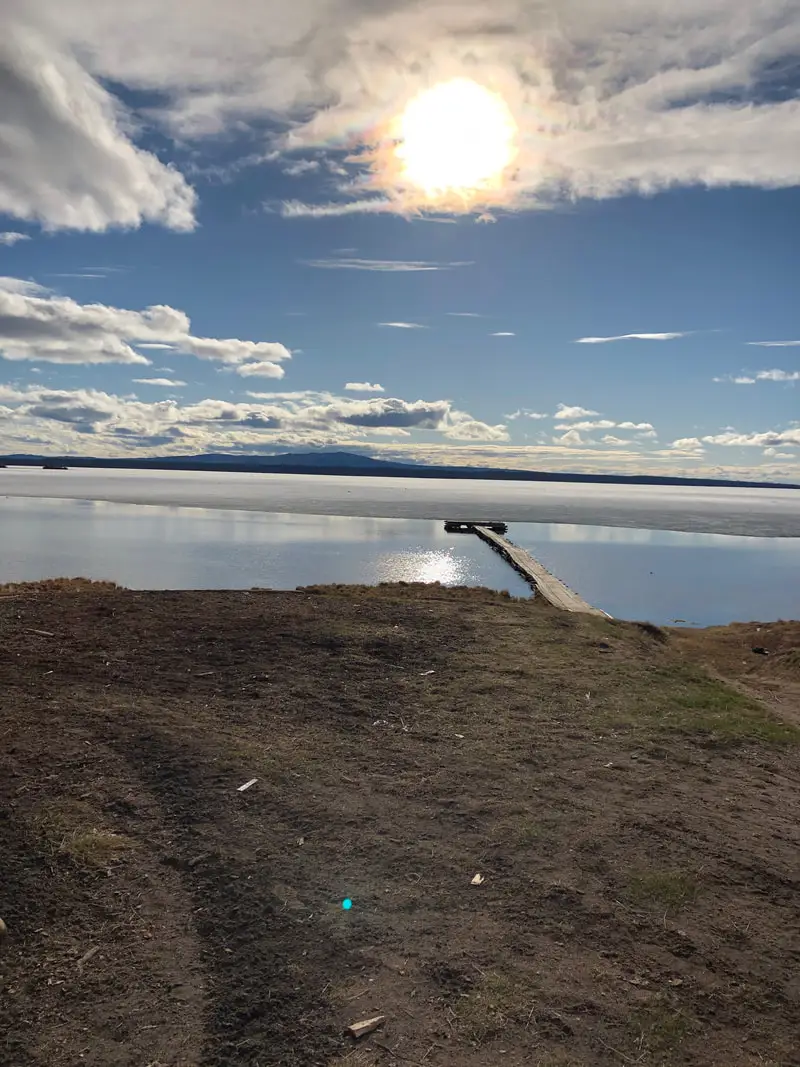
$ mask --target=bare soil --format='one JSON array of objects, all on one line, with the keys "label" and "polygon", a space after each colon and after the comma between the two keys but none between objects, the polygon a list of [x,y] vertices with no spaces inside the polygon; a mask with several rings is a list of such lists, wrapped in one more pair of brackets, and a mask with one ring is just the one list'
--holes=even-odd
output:
[{"label": "bare soil", "polygon": [[[67,582],[0,589],[0,913],[8,928],[0,938],[0,1062],[11,1067],[406,1067],[652,1065],[797,1066],[800,1056],[800,622],[680,632],[561,613],[535,601],[515,601],[491,592],[411,586],[236,592],[141,593]],[[384,1014],[382,1027],[357,1043],[344,1032],[348,1023]]]}]

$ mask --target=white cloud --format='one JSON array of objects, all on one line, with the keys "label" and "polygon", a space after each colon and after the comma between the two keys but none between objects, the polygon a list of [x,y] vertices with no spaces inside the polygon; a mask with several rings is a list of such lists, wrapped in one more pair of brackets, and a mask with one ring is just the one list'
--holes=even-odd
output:
[{"label": "white cloud", "polygon": [[469,312],[448,312],[445,314],[451,317],[472,318],[479,318],[486,317],[479,313]]},{"label": "white cloud", "polygon": [[412,330],[421,329],[427,329],[428,327],[424,325],[416,323],[399,321],[397,322],[383,322],[376,324],[381,327],[401,329],[408,329]]},{"label": "white cloud", "polygon": [[580,432],[574,429],[569,429],[560,436],[554,436],[552,439],[554,443],[570,446],[581,445],[585,444],[581,436]]},{"label": "white cloud", "polygon": [[[507,183],[473,203],[447,205],[454,210],[537,207],[559,197],[599,199],[631,193],[651,194],[674,186],[791,186],[800,180],[797,140],[800,129],[800,100],[781,98],[781,73],[796,55],[800,17],[795,0],[640,0],[622,5],[615,0],[506,0],[499,7],[475,0],[455,4],[349,0],[229,0],[225,5],[138,0],[134,5],[102,4],[95,0],[11,1],[46,25],[53,68],[73,88],[87,78],[92,106],[68,108],[49,123],[68,145],[63,128],[80,132],[67,156],[85,183],[99,157],[96,186],[119,148],[119,172],[130,202],[123,215],[140,216],[152,185],[165,197],[162,166],[151,156],[150,172],[129,140],[97,102],[101,79],[159,93],[151,114],[167,132],[193,139],[278,119],[292,125],[285,139],[290,160],[303,148],[318,146],[340,170],[344,149],[378,145],[382,159],[392,152],[392,120],[421,87],[469,73],[503,94],[524,136]],[[356,210],[412,212],[419,199],[394,174],[374,171],[371,158],[364,158],[355,200],[332,204],[286,204],[286,214],[333,215]],[[29,153],[58,161],[57,142],[43,136]],[[142,185],[130,182],[128,150],[143,171]],[[70,70],[73,49],[90,73]],[[81,168],[76,162],[84,145],[92,149]],[[99,111],[101,123],[83,121]],[[14,66],[31,69],[25,57]]]},{"label": "white cloud", "polygon": [[300,176],[318,171],[321,165],[319,160],[311,160],[301,159],[288,164],[283,168],[283,173],[291,177],[295,177]]},{"label": "white cloud", "polygon": [[355,214],[380,214],[392,212],[395,208],[393,202],[381,197],[338,203],[314,204],[308,204],[298,200],[285,201],[282,205],[280,213],[285,218],[319,218],[349,216]]},{"label": "white cloud", "polygon": [[599,415],[599,412],[578,406],[571,406],[560,403],[554,416],[554,418],[562,420],[569,420],[580,419]]},{"label": "white cloud", "polygon": [[534,420],[539,420],[548,419],[550,416],[546,413],[541,413],[526,409],[520,409],[512,413],[504,416],[507,420],[513,421],[522,418],[528,418]]},{"label": "white cloud", "polygon": [[764,449],[764,456],[769,458],[791,460],[797,461],[798,457],[795,453],[780,452],[775,447],[769,447]]},{"label": "white cloud", "polygon": [[252,377],[279,378],[284,377],[284,369],[275,363],[268,361],[258,361],[260,362],[242,364],[236,367],[236,373],[243,377]]},{"label": "white cloud", "polygon": [[584,344],[600,344],[628,340],[637,340],[666,341],[681,338],[690,335],[685,332],[673,332],[671,333],[637,333],[613,336],[601,337],[585,337],[577,339],[575,343]]},{"label": "white cloud", "polygon": [[93,449],[154,448],[176,441],[185,452],[210,447],[265,445],[276,439],[308,444],[335,443],[337,439],[379,436],[404,436],[414,431],[434,432],[448,439],[462,441],[507,441],[505,426],[490,426],[457,409],[448,400],[408,401],[396,398],[354,399],[313,392],[250,394],[253,399],[262,398],[260,403],[234,403],[210,398],[183,406],[174,399],[145,403],[133,397],[123,397],[92,389],[66,390],[0,385],[0,400],[12,413],[5,418],[5,437],[33,432],[49,432],[60,446],[86,448],[75,435],[93,434]]},{"label": "white cloud", "polygon": [[703,443],[696,437],[691,437],[687,438],[681,438],[673,441],[669,447],[674,452],[689,455],[696,455],[704,453]]},{"label": "white cloud", "polygon": [[621,422],[616,424],[619,429],[650,432],[654,431],[653,424],[647,423]]},{"label": "white cloud", "polygon": [[515,333],[506,331],[496,332],[491,334],[491,336],[496,337],[515,337],[516,335]]},{"label": "white cloud", "polygon": [[594,421],[580,421],[572,423],[562,423],[555,426],[555,430],[568,431],[572,430],[589,432],[595,430],[602,430],[616,428],[616,422],[609,420],[598,420]]},{"label": "white cloud", "polygon": [[763,347],[796,347],[800,346],[800,340],[788,340],[784,341],[768,341],[748,342],[749,345]]},{"label": "white cloud", "polygon": [[760,381],[785,382],[793,382],[800,381],[800,371],[788,371],[777,369],[756,372],[756,379]]},{"label": "white cloud", "polygon": [[800,445],[800,427],[779,431],[768,431],[745,434],[731,430],[715,435],[704,436],[702,440],[706,443],[728,447],[757,447],[764,448],[771,447],[775,448]]},{"label": "white cloud", "polygon": [[34,28],[30,18],[16,18],[16,2],[6,2],[0,39],[0,70],[2,74],[2,122],[0,126],[0,215],[40,222],[45,228],[101,231],[113,226],[137,227],[147,220],[178,230],[191,230],[194,225],[194,192],[178,171],[160,161],[158,157],[135,146],[131,137],[133,125],[120,104],[73,56],[68,45],[48,32]]},{"label": "white cloud", "polygon": [[165,305],[155,305],[138,312],[97,304],[82,305],[69,298],[51,295],[36,284],[15,279],[0,279],[0,355],[7,360],[29,360],[73,364],[116,363],[150,365],[150,361],[132,347],[141,343],[167,343],[176,349],[202,359],[217,360],[237,367],[239,374],[247,367],[258,367],[253,373],[281,377],[284,371],[277,364],[292,357],[290,351],[280,343],[195,337],[190,332],[191,323],[185,313]]},{"label": "white cloud", "polygon": [[349,382],[344,385],[345,391],[371,393],[384,393],[386,389],[381,385],[376,383],[374,384],[367,382]]},{"label": "white cloud", "polygon": [[330,259],[320,259],[304,261],[304,265],[320,269],[330,269],[404,273],[409,272],[426,272],[446,270],[474,265],[470,262],[449,262],[441,263],[426,261],[410,261],[350,258],[341,257]]},{"label": "white cloud", "polygon": [[633,442],[629,440],[619,438],[613,435],[605,435],[602,439],[603,443],[616,447],[623,446],[630,446]]},{"label": "white cloud", "polygon": [[793,382],[800,381],[800,371],[787,371],[779,369],[771,369],[733,377],[727,376],[713,378],[714,382],[721,383],[732,382],[738,385],[753,385],[759,381],[782,382]]},{"label": "white cloud", "polygon": [[0,293],[5,293],[16,294],[24,296],[42,296],[48,294],[49,290],[45,287],[31,280],[21,279],[12,277],[0,276]]},{"label": "white cloud", "polygon": [[165,378],[134,378],[133,383],[142,384],[158,387],[173,388],[186,386],[187,382],[178,380],[173,380]]},{"label": "white cloud", "polygon": [[6,231],[4,232],[0,232],[0,245],[10,247],[20,242],[26,241],[30,239],[30,235],[12,231]]}]

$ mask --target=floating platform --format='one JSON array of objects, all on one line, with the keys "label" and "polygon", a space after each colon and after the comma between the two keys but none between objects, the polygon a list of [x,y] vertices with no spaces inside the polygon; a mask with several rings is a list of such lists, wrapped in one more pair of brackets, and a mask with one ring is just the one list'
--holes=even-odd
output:
[{"label": "floating platform", "polygon": [[503,535],[507,533],[508,527],[506,523],[498,521],[475,520],[473,521],[445,521],[444,526],[446,532],[457,533],[475,533],[478,527],[484,528],[498,534]]},{"label": "floating platform", "polygon": [[563,610],[610,618],[609,614],[591,605],[569,588],[526,551],[513,544],[503,536],[496,533],[492,527],[484,524],[473,524],[472,531],[502,556],[534,589],[536,594],[541,596],[554,606]]}]

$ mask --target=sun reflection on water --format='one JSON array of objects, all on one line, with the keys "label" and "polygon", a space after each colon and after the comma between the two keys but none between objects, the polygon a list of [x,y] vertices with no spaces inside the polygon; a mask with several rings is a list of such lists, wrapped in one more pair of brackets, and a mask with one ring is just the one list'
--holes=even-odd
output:
[{"label": "sun reflection on water", "polygon": [[462,585],[476,581],[477,577],[473,570],[470,560],[455,553],[454,549],[432,551],[419,549],[412,551],[407,551],[384,555],[380,559],[377,566],[379,580],[387,582],[398,581],[432,583],[437,582],[447,586]]}]

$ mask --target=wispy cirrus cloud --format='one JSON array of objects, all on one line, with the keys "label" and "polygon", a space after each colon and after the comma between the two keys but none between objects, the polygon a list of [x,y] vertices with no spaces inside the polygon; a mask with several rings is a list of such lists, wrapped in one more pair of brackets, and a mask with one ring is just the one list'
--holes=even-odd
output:
[{"label": "wispy cirrus cloud", "polygon": [[516,333],[509,331],[499,331],[491,334],[491,336],[501,338],[512,337],[516,337]]},{"label": "wispy cirrus cloud", "polygon": [[423,324],[401,321],[393,321],[389,322],[381,322],[377,324],[379,327],[399,329],[410,330],[428,329],[429,327]]},{"label": "wispy cirrus cloud", "polygon": [[601,344],[631,340],[658,341],[667,341],[682,338],[690,335],[690,332],[668,332],[666,333],[633,333],[621,335],[598,337],[585,337],[576,339],[575,343],[582,344]]},{"label": "wispy cirrus cloud", "polygon": [[378,259],[338,257],[340,258],[318,259],[302,261],[304,265],[319,269],[370,271],[381,272],[426,272],[448,270],[465,267],[472,266],[473,262],[444,262],[389,260]]},{"label": "wispy cirrus cloud", "polygon": [[739,385],[752,385],[762,381],[788,383],[800,381],[800,371],[788,371],[780,369],[771,369],[738,376],[729,376],[715,377],[713,381],[719,383],[731,383]]},{"label": "wispy cirrus cloud", "polygon": [[349,382],[344,385],[345,391],[367,393],[385,393],[384,387],[378,383],[362,382]]},{"label": "wispy cirrus cloud", "polygon": [[311,204],[296,200],[285,201],[281,206],[280,213],[284,218],[325,218],[349,216],[356,214],[382,214],[394,211],[395,207],[392,201],[382,197],[378,197],[337,203],[333,202],[317,204]]},{"label": "wispy cirrus cloud", "polygon": [[185,381],[162,378],[154,378],[137,378],[133,379],[133,383],[148,385],[156,387],[173,388],[187,386]]},{"label": "wispy cirrus cloud", "polygon": [[784,340],[782,341],[761,341],[747,342],[748,345],[762,347],[771,348],[796,347],[800,347],[800,340]]}]

